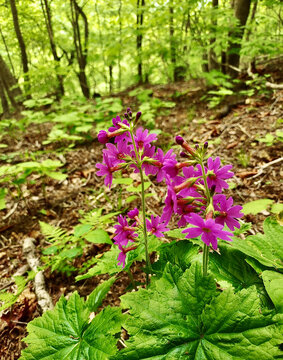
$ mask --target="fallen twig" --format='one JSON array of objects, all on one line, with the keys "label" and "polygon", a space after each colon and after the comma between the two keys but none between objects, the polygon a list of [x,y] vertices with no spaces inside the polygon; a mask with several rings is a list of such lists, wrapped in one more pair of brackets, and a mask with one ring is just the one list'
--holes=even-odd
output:
[{"label": "fallen twig", "polygon": [[275,164],[280,162],[283,161],[283,157],[281,157],[279,158],[274,160],[270,162],[265,164],[262,166],[258,168],[258,173],[255,175],[249,178],[252,179],[253,179],[261,175],[262,175],[264,169]]},{"label": "fallen twig", "polygon": [[3,218],[3,220],[5,220],[9,217],[14,213],[18,206],[18,202],[16,202],[12,208]]},{"label": "fallen twig", "polygon": [[26,237],[24,241],[23,246],[23,252],[26,257],[29,266],[32,270],[36,272],[34,283],[35,293],[37,297],[39,305],[44,313],[47,310],[53,309],[53,305],[52,300],[49,294],[45,288],[45,282],[44,278],[43,271],[38,271],[39,266],[40,268],[40,263],[39,259],[35,256],[35,244],[34,246],[35,239],[30,237]]}]

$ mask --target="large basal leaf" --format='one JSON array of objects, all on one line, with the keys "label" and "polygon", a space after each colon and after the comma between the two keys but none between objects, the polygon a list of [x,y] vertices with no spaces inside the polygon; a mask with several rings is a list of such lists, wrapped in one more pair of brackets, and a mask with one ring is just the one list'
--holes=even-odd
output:
[{"label": "large basal leaf", "polygon": [[209,259],[209,268],[217,280],[218,281],[226,281],[230,283],[235,289],[237,291],[250,286],[255,285],[262,289],[263,285],[256,272],[245,260],[246,256],[244,254],[228,245],[223,244],[219,246],[220,254],[216,252],[211,253]]},{"label": "large basal leaf", "polygon": [[155,274],[159,276],[163,273],[165,267],[168,262],[173,265],[177,265],[184,271],[189,268],[192,262],[196,260],[202,260],[202,254],[200,254],[200,247],[187,240],[181,240],[183,241],[162,244],[159,250],[160,254],[158,261],[151,266]]},{"label": "large basal leaf", "polygon": [[238,238],[234,238],[232,245],[234,248],[239,250],[249,256],[255,259],[265,266],[272,267],[276,269],[283,270],[283,228],[273,217],[268,217],[265,221],[263,225],[264,230],[264,234],[260,234],[249,236],[244,240]]},{"label": "large basal leaf", "polygon": [[277,310],[279,312],[283,314],[283,274],[273,271],[267,271],[269,270],[262,272],[262,276],[263,280],[266,290]]},{"label": "large basal leaf", "polygon": [[117,351],[116,344],[117,340],[113,335],[120,332],[123,316],[120,309],[108,307],[95,316],[93,320],[89,323],[88,321],[91,310],[89,306],[92,302],[85,302],[75,292],[68,301],[62,296],[53,310],[45,312],[42,317],[35,319],[29,323],[27,327],[29,334],[24,340],[30,345],[22,352],[21,360],[92,360],[97,359],[102,360],[106,360]]},{"label": "large basal leaf", "polygon": [[129,309],[130,315],[125,325],[130,337],[126,343],[127,347],[111,358],[117,360],[125,359],[132,360],[152,359],[157,360],[193,359],[198,360],[252,360],[256,359],[271,360],[281,357],[278,346],[283,339],[270,313],[263,314],[255,287],[253,287],[234,293],[231,287],[218,295],[212,275],[203,278],[201,271],[201,264],[195,262],[184,272],[176,266],[167,265],[161,279],[155,280],[149,290],[141,289],[137,292],[129,293],[122,297],[122,306]]},{"label": "large basal leaf", "polygon": [[117,279],[114,277],[111,278],[105,281],[94,289],[90,295],[88,297],[85,304],[89,310],[89,311],[94,312],[95,312],[100,305],[101,305],[104,298],[109,291],[111,287]]}]

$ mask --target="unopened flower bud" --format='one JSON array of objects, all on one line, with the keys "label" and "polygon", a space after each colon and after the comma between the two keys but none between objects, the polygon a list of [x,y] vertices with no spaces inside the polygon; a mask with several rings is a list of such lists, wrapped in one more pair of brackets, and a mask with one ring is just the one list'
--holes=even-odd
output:
[{"label": "unopened flower bud", "polygon": [[128,112],[126,113],[130,113],[131,112],[131,108],[129,106],[126,111]]},{"label": "unopened flower bud", "polygon": [[189,158],[188,154],[187,154],[183,151],[181,152],[180,153],[180,157]]},{"label": "unopened flower bud", "polygon": [[205,142],[204,144],[204,148],[207,149],[208,147],[208,142]]},{"label": "unopened flower bud", "polygon": [[128,212],[128,214],[127,214],[129,218],[133,219],[137,216],[139,215],[139,210],[136,208]]},{"label": "unopened flower bud", "polygon": [[101,130],[98,135],[98,141],[103,144],[106,144],[107,143],[109,139],[108,137],[108,133],[106,131],[102,130]]},{"label": "unopened flower bud", "polygon": [[127,120],[129,117],[128,113],[124,113],[124,116]]},{"label": "unopened flower bud", "polygon": [[175,141],[176,139],[176,143],[179,145],[182,145],[184,143],[184,139],[179,135],[177,137],[176,135]]},{"label": "unopened flower bud", "polygon": [[196,151],[199,147],[199,144],[196,144],[195,147]]},{"label": "unopened flower bud", "polygon": [[136,121],[138,121],[142,114],[140,111],[138,113],[137,111],[136,117]]}]

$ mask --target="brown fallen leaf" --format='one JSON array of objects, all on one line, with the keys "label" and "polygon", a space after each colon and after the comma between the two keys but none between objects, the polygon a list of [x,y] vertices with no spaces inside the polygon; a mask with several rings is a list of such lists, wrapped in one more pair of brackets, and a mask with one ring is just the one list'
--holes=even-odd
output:
[{"label": "brown fallen leaf", "polygon": [[226,149],[231,149],[237,146],[239,142],[237,141],[234,142],[227,145]]},{"label": "brown fallen leaf", "polygon": [[90,168],[92,169],[82,170],[81,173],[85,178],[87,178],[89,174],[97,171],[97,168]]},{"label": "brown fallen leaf", "polygon": [[0,228],[0,232],[2,232],[12,227],[14,225],[12,224],[8,225],[6,225]]},{"label": "brown fallen leaf", "polygon": [[257,174],[257,171],[243,171],[245,172],[236,173],[236,176],[242,179],[252,176]]}]

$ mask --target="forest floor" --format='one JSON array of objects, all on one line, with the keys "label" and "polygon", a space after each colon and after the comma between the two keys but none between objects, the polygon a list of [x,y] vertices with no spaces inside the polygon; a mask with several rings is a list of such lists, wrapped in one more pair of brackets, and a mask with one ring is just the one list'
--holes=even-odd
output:
[{"label": "forest floor", "polygon": [[[226,193],[233,195],[235,204],[242,204],[259,199],[270,199],[276,202],[282,201],[282,161],[275,162],[282,157],[283,144],[275,133],[282,127],[283,109],[283,91],[275,91],[265,95],[256,95],[244,99],[241,103],[218,110],[209,109],[206,102],[200,99],[207,91],[200,80],[173,84],[150,86],[153,91],[153,97],[166,101],[173,101],[177,104],[169,110],[161,111],[156,118],[155,128],[162,130],[157,142],[158,146],[167,149],[174,145],[175,135],[182,135],[190,144],[209,142],[209,151],[213,157],[219,156],[224,164],[233,164],[235,175],[232,180],[233,186]],[[0,210],[0,290],[15,291],[11,277],[27,263],[22,249],[23,241],[27,236],[36,239],[36,251],[39,259],[42,251],[48,244],[40,232],[39,220],[57,226],[71,232],[81,215],[80,211],[87,212],[95,208],[102,208],[104,214],[130,205],[126,201],[127,194],[121,195],[121,185],[114,185],[111,192],[103,186],[103,179],[95,176],[95,164],[102,161],[102,146],[96,139],[78,144],[67,151],[62,151],[62,143],[41,145],[51,128],[50,123],[30,124],[26,130],[9,135],[1,140],[8,146],[1,150],[5,156],[17,151],[24,153],[36,151],[42,151],[44,158],[56,158],[56,149],[60,147],[60,159],[64,164],[63,168],[68,176],[66,180],[60,182],[49,178],[45,179],[46,193],[45,199],[42,190],[42,178],[36,174],[31,176],[32,181],[22,186],[23,197],[18,201],[8,196],[6,209]],[[0,320],[0,360],[18,359],[24,344],[21,340],[27,335],[26,324],[35,317],[41,315],[31,280],[13,306],[5,311]],[[83,281],[75,282],[75,273],[69,276],[46,268],[45,273],[46,287],[55,305],[61,295],[67,295],[76,290],[83,296],[88,295],[108,275],[102,275]],[[102,305],[119,305],[119,296],[124,293],[130,282],[128,274],[122,272]],[[165,192],[165,187],[153,183],[154,195],[147,200],[149,211],[159,215],[162,210]],[[85,262],[94,256],[109,249],[107,244],[90,244],[84,251],[83,255],[74,260],[74,266],[79,269]],[[266,210],[256,215],[246,215],[244,220],[252,223],[251,234],[262,230],[262,222],[270,212]],[[134,111],[138,111],[138,105],[125,91],[116,95],[121,98],[125,109],[130,106]],[[136,280],[145,281],[140,264],[136,263],[133,270]],[[0,166],[6,163],[2,155]],[[133,177],[134,183],[138,184],[138,177]],[[138,205],[137,199],[129,206]],[[113,234],[113,229],[109,227],[108,232]],[[19,161],[14,157],[11,163]],[[17,192],[12,186],[11,191]]]}]

